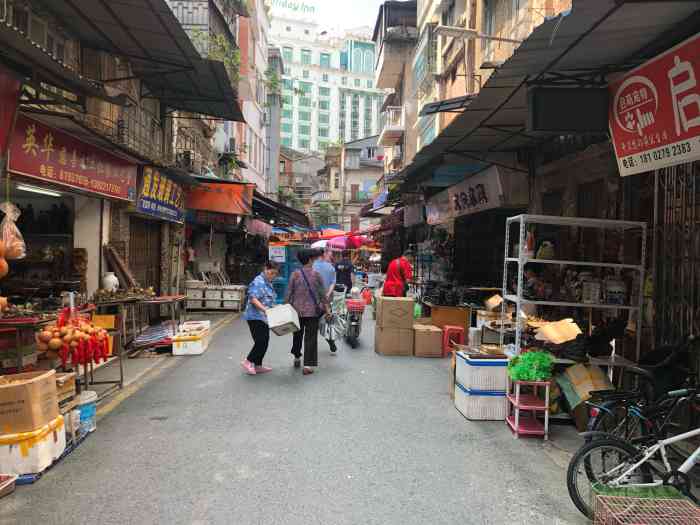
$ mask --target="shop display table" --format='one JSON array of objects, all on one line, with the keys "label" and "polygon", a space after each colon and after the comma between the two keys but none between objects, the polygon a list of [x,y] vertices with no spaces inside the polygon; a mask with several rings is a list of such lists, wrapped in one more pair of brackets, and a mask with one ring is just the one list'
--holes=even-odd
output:
[{"label": "shop display table", "polygon": [[[15,365],[17,372],[21,372],[26,364],[25,359],[27,356],[23,355],[21,349],[23,346],[23,338],[34,343],[34,334],[39,328],[56,320],[55,316],[50,317],[31,317],[8,319],[0,319],[0,331],[9,333],[8,335],[14,334],[16,357]],[[4,366],[8,363],[1,362],[0,368],[13,368],[10,366]],[[34,354],[34,365],[36,362],[36,354]]]},{"label": "shop display table", "polygon": [[141,303],[147,305],[169,305],[173,331],[174,336],[177,332],[177,325],[187,320],[186,308],[184,308],[187,297],[186,295],[173,295],[171,296],[162,296],[154,297],[142,300]]}]

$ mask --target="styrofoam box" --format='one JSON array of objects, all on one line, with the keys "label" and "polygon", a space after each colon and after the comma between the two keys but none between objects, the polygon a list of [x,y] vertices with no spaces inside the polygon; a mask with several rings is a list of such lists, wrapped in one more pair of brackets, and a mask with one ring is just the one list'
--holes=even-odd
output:
[{"label": "styrofoam box", "polygon": [[199,355],[203,354],[209,346],[210,338],[210,330],[205,328],[197,331],[178,332],[172,339],[173,356]]},{"label": "styrofoam box", "polygon": [[222,307],[222,302],[219,298],[218,300],[206,300],[205,303],[205,309],[221,309]]},{"label": "styrofoam box", "polygon": [[222,298],[222,290],[220,289],[205,289],[205,299],[217,299],[221,300]]},{"label": "styrofoam box", "polygon": [[0,435],[0,470],[3,474],[20,475],[41,473],[63,454],[66,446],[66,436],[63,415],[58,417],[42,427],[32,432],[27,432],[19,434],[8,434]]},{"label": "styrofoam box", "polygon": [[470,420],[505,420],[507,414],[506,391],[493,391],[471,390],[456,382],[454,403],[457,410]]},{"label": "styrofoam box", "polygon": [[229,310],[237,310],[240,308],[241,302],[238,300],[224,300],[223,303],[223,308]]},{"label": "styrofoam box", "polygon": [[241,290],[229,290],[223,289],[223,301],[239,301],[242,299],[244,292]]},{"label": "styrofoam box", "polygon": [[505,391],[507,388],[507,359],[480,359],[474,358],[461,351],[457,352],[456,363],[456,381],[468,389],[484,390],[489,391]]},{"label": "styrofoam box", "polygon": [[187,321],[180,324],[178,331],[181,332],[187,332],[200,331],[204,329],[209,330],[211,327],[211,320],[202,320],[200,321]]},{"label": "styrofoam box", "polygon": [[204,299],[204,289],[202,288],[187,288],[186,291],[186,295],[188,299]]},{"label": "styrofoam box", "polygon": [[285,335],[299,330],[300,326],[298,314],[294,308],[288,304],[282,304],[268,309],[266,313],[269,327],[277,336]]},{"label": "styrofoam box", "polygon": [[202,309],[203,307],[203,301],[199,300],[187,300],[186,303],[186,309]]}]

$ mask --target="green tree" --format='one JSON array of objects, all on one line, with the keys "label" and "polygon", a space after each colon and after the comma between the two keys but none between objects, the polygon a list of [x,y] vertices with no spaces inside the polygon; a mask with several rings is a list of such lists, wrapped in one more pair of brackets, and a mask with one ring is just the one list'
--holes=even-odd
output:
[{"label": "green tree", "polygon": [[319,203],[311,212],[311,217],[315,226],[319,226],[338,222],[338,210],[332,203]]}]

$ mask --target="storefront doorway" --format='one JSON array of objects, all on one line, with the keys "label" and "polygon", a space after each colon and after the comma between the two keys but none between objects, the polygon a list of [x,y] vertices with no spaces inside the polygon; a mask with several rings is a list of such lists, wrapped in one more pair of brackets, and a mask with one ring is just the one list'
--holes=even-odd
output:
[{"label": "storefront doorway", "polygon": [[131,215],[130,222],[129,265],[136,280],[144,288],[153,287],[156,294],[160,295],[161,257],[161,222],[149,220]]}]

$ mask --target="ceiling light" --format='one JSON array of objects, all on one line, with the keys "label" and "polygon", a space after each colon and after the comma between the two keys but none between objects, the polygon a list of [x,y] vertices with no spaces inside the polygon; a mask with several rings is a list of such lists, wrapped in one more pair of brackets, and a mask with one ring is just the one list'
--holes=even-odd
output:
[{"label": "ceiling light", "polygon": [[16,188],[17,190],[27,192],[39,194],[54,197],[60,197],[63,195],[56,191],[51,190],[29,185],[22,184],[18,184]]}]

